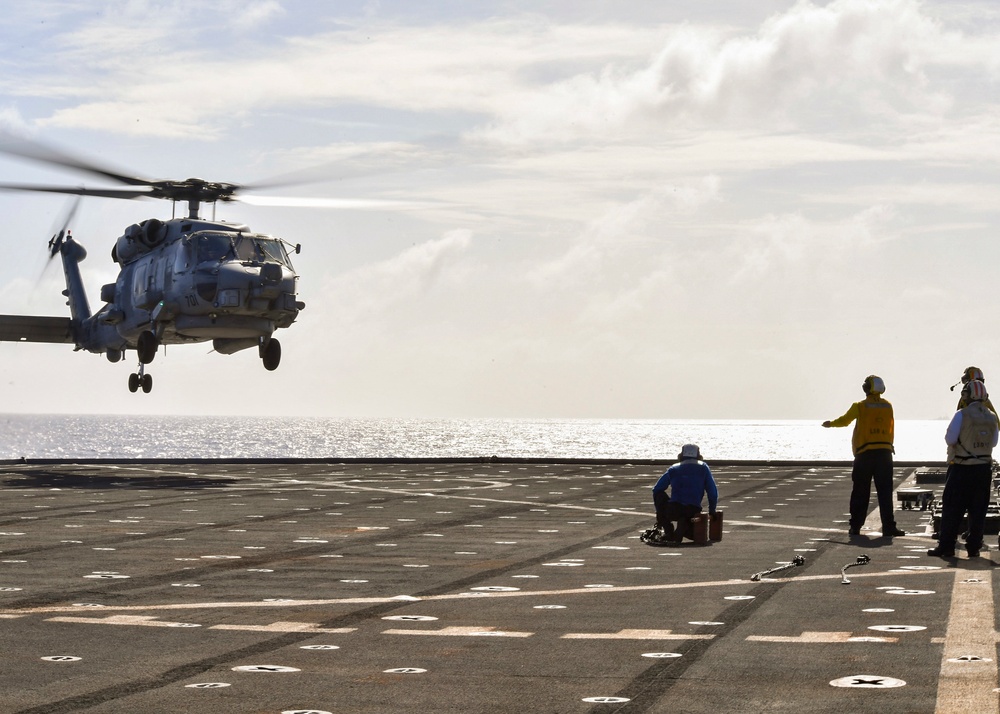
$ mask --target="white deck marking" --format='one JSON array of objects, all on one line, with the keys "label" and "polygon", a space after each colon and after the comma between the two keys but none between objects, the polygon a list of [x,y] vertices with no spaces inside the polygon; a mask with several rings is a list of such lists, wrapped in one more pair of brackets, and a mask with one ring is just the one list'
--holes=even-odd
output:
[{"label": "white deck marking", "polygon": [[116,615],[111,615],[101,618],[72,616],[47,618],[49,622],[61,622],[108,625],[143,626],[151,627],[192,628],[201,627],[201,624],[160,621],[154,616]]},{"label": "white deck marking", "polygon": [[629,640],[709,640],[714,639],[717,635],[705,634],[675,634],[670,630],[630,629],[623,629],[616,633],[569,633],[561,636],[561,639],[598,639]]},{"label": "white deck marking", "polygon": [[430,630],[389,629],[382,632],[382,634],[401,635],[434,636],[464,636],[487,637],[499,637],[522,638],[530,637],[535,633],[529,632],[501,631],[493,627],[471,626],[453,626]]},{"label": "white deck marking", "polygon": [[[970,712],[981,714],[993,714],[998,712],[998,698],[994,690],[997,686],[998,669],[995,661],[997,637],[994,627],[994,610],[991,578],[985,578],[980,582],[963,582],[969,575],[968,571],[959,569],[954,571],[954,583],[937,692],[936,714],[956,714]],[[949,661],[971,656],[981,658],[973,661]]]},{"label": "white deck marking", "polygon": [[793,643],[815,643],[884,642],[888,643],[897,642],[899,638],[891,637],[854,636],[852,632],[813,632],[807,631],[798,636],[747,636],[746,641]]},{"label": "white deck marking", "polygon": [[252,631],[259,632],[300,632],[332,634],[344,634],[354,632],[358,628],[321,628],[318,623],[280,621],[266,625],[247,625],[225,624],[215,625],[208,628],[214,630]]},{"label": "white deck marking", "polygon": [[[140,605],[100,605],[101,609],[110,612],[187,610],[196,609],[229,609],[284,608],[306,606],[382,604],[405,601],[420,602],[497,598],[522,598],[563,597],[576,594],[603,595],[636,592],[674,590],[693,588],[731,588],[743,580],[726,580],[629,586],[585,587],[556,590],[502,592],[461,592],[421,597],[406,596],[328,599],[286,599],[271,601],[246,601],[179,603]],[[862,573],[851,577],[859,579],[890,577],[894,579],[930,578],[949,573],[948,569],[928,571],[896,571],[877,573]],[[0,611],[0,617],[65,612],[79,612],[79,606],[48,606]],[[830,574],[768,579],[769,584],[784,582],[798,583],[835,580],[839,582],[842,576],[838,574]],[[891,585],[890,590],[909,593]],[[747,578],[746,585],[753,585]]]}]

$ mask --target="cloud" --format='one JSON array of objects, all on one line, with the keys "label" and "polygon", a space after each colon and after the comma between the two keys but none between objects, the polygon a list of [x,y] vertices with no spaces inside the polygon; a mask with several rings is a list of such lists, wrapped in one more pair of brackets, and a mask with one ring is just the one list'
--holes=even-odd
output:
[{"label": "cloud", "polygon": [[587,225],[565,253],[534,268],[526,275],[529,283],[549,290],[568,285],[586,284],[592,288],[598,288],[605,283],[610,275],[620,275],[616,261],[622,257],[631,263],[635,250],[674,243],[668,236],[675,232],[678,221],[719,200],[720,182],[718,176],[708,176],[685,184],[669,185],[644,192],[634,200],[614,205]]},{"label": "cloud", "polygon": [[959,63],[992,68],[998,60],[989,45],[996,37],[967,38],[956,31],[947,31],[914,0],[838,0],[823,6],[803,1],[763,23],[755,33],[725,32],[719,28],[683,26],[670,32],[664,44],[642,68],[611,64],[597,72],[581,73],[524,91],[526,97],[509,105],[489,126],[475,133],[481,139],[513,143],[563,142],[594,138],[599,135],[644,132],[708,124],[720,128],[734,124],[775,128],[825,124],[835,115],[839,124],[861,129],[860,117],[904,117],[911,114],[940,114],[952,108],[952,89],[945,83],[934,83],[930,72]]},{"label": "cloud", "polygon": [[[79,28],[67,29],[42,55],[26,57],[22,71],[10,72],[4,83],[23,95],[73,100],[42,121],[48,125],[117,131],[140,135],[215,139],[248,119],[276,108],[309,114],[339,106],[363,106],[429,115],[449,113],[468,142],[530,147],[634,141],[679,130],[828,127],[834,116],[840,132],[870,132],[872,121],[887,122],[886,130],[984,104],[982,99],[947,81],[949,71],[966,67],[995,77],[1000,65],[995,34],[970,35],[946,27],[915,0],[839,0],[823,5],[801,1],[751,30],[709,25],[562,24],[536,16],[501,17],[450,24],[437,21],[407,27],[371,14],[353,18],[321,17],[306,26],[241,42],[239,32],[265,30],[288,11],[272,0],[244,4],[232,0],[214,8],[197,3],[121,2],[95,19],[85,14]],[[237,27],[235,36],[220,32],[223,27]]]},{"label": "cloud", "polygon": [[[336,329],[367,333],[370,326],[379,326],[377,332],[388,337],[396,329],[405,329],[398,318],[399,314],[408,313],[414,302],[423,300],[434,287],[455,280],[453,272],[462,268],[461,259],[466,253],[472,241],[469,231],[457,230],[450,232],[438,239],[416,245],[389,259],[360,267],[343,275],[328,279],[319,299],[320,309],[326,313],[321,321]],[[387,333],[385,325],[394,325]]]},{"label": "cloud", "polygon": [[245,0],[238,0],[234,2],[222,3],[231,14],[234,26],[239,30],[244,31],[265,25],[270,21],[285,13],[284,9],[280,3],[275,0],[259,0],[255,2],[245,2]]}]

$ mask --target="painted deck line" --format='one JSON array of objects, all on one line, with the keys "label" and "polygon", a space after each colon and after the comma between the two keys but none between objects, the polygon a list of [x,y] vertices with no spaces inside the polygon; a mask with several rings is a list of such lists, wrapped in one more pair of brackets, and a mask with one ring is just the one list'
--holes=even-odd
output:
[{"label": "painted deck line", "polygon": [[491,626],[478,627],[474,626],[451,626],[433,630],[391,629],[382,631],[382,634],[391,635],[423,636],[490,637],[524,638],[533,636],[534,632],[525,632],[498,630]]},{"label": "painted deck line", "polygon": [[981,714],[996,714],[1000,709],[1000,701],[996,692],[998,673],[992,578],[970,578],[968,571],[957,570],[954,574],[954,582],[937,691],[935,714],[964,714],[970,712]]},{"label": "painted deck line", "polygon": [[[376,598],[304,599],[285,599],[273,601],[245,601],[174,603],[124,606],[100,605],[93,610],[104,612],[137,612],[207,609],[268,609],[308,606],[356,605],[425,602],[496,598],[564,597],[570,595],[599,595],[697,588],[734,588],[742,584],[755,587],[761,583],[833,581],[840,582],[842,577],[839,573],[782,578],[767,578],[754,584],[749,578],[681,583],[665,583],[649,585],[625,586],[605,585],[555,590],[496,592],[461,592],[421,597],[403,596]],[[952,573],[948,567],[932,570],[904,571],[896,570],[873,573],[851,573],[851,579],[931,577]],[[61,605],[0,611],[0,618],[11,618],[37,614],[81,612],[81,605]],[[957,574],[967,578],[981,571],[958,570]],[[887,588],[903,590],[907,589],[900,586]]]},{"label": "painted deck line", "polygon": [[569,633],[561,636],[561,639],[591,639],[614,640],[713,640],[717,635],[707,634],[676,634],[669,630],[631,629],[624,629],[614,633]]},{"label": "painted deck line", "polygon": [[856,636],[850,631],[822,632],[818,631],[807,631],[798,636],[747,636],[746,641],[789,643],[803,643],[812,644],[821,643],[825,644],[832,643],[869,643],[873,642],[890,643],[899,642],[897,637]]}]

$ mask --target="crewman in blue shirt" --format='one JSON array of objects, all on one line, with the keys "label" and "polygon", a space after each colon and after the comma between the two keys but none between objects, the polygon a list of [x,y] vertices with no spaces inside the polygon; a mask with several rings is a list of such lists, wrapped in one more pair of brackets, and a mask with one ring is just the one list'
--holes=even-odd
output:
[{"label": "crewman in blue shirt", "polygon": [[[678,543],[690,533],[690,519],[701,512],[703,497],[707,494],[710,514],[715,515],[719,493],[710,468],[701,459],[699,447],[693,444],[685,444],[678,456],[679,463],[672,466],[660,477],[652,490],[657,519],[657,525],[663,528],[666,540]],[[676,531],[672,523],[677,522]]]}]

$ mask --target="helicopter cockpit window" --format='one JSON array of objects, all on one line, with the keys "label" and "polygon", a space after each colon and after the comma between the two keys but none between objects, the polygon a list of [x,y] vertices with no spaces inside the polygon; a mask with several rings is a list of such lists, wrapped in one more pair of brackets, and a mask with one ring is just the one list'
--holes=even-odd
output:
[{"label": "helicopter cockpit window", "polygon": [[257,243],[267,262],[276,262],[291,267],[287,252],[284,246],[280,241],[272,239],[258,239]]},{"label": "helicopter cockpit window", "polygon": [[249,263],[278,263],[291,267],[287,254],[281,242],[274,239],[257,236],[246,236],[240,235],[235,242],[236,255],[239,260]]},{"label": "helicopter cockpit window", "polygon": [[230,254],[232,248],[232,244],[229,236],[225,234],[207,233],[203,233],[197,236],[197,259],[199,263],[209,261],[220,261]]}]

